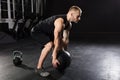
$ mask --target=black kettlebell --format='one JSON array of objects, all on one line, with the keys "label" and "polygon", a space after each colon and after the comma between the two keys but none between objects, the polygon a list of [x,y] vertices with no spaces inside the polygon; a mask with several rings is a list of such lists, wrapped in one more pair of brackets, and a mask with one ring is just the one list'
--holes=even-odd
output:
[{"label": "black kettlebell", "polygon": [[70,66],[71,61],[71,57],[69,52],[64,50],[62,50],[58,52],[57,58],[60,63],[61,64],[58,64],[57,68],[59,71],[63,71],[68,67]]},{"label": "black kettlebell", "polygon": [[16,51],[18,50],[14,51],[13,52],[13,63],[16,67],[17,66],[21,65],[23,60],[22,57],[23,53],[20,51]]}]

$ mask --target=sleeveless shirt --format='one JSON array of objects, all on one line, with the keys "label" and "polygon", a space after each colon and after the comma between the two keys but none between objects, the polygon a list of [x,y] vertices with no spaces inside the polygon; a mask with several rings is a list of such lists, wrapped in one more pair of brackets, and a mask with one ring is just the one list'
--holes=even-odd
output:
[{"label": "sleeveless shirt", "polygon": [[65,14],[61,14],[63,15],[58,15],[52,16],[42,21],[39,21],[39,23],[35,25],[37,26],[34,27],[35,31],[44,33],[45,34],[49,36],[52,36],[53,38],[54,34],[54,27],[55,29],[54,23],[57,18],[62,18],[64,20],[65,28],[63,29],[66,29],[69,24],[69,21],[68,23],[67,18]]}]

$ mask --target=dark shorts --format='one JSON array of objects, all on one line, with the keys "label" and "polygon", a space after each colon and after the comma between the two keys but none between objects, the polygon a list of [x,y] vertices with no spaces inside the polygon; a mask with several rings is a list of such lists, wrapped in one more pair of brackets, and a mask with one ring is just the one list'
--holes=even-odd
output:
[{"label": "dark shorts", "polygon": [[49,42],[54,40],[53,37],[53,36],[45,34],[45,33],[37,29],[35,28],[37,27],[33,27],[31,30],[31,34],[32,38],[42,45],[44,45]]}]

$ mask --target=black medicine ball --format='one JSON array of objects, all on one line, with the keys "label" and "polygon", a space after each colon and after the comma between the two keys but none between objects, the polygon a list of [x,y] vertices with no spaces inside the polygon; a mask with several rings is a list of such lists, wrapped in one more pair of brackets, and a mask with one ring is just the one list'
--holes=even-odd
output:
[{"label": "black medicine ball", "polygon": [[57,58],[60,63],[60,65],[59,63],[57,69],[61,71],[64,71],[68,66],[69,68],[70,62],[71,64],[71,60],[70,53],[66,51],[61,50],[63,51],[59,51],[57,57]]}]

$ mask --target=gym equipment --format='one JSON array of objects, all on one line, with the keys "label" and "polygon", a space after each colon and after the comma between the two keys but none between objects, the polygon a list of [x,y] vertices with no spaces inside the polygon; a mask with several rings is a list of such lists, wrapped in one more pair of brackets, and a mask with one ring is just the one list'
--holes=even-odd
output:
[{"label": "gym equipment", "polygon": [[60,71],[64,71],[68,66],[69,68],[69,66],[71,62],[71,57],[69,52],[64,50],[62,50],[58,52],[57,58],[60,63],[60,66],[59,63],[57,69]]},{"label": "gym equipment", "polygon": [[20,51],[16,51],[18,50],[14,51],[13,52],[13,63],[16,67],[17,66],[21,65],[23,60],[22,57],[23,53]]}]

